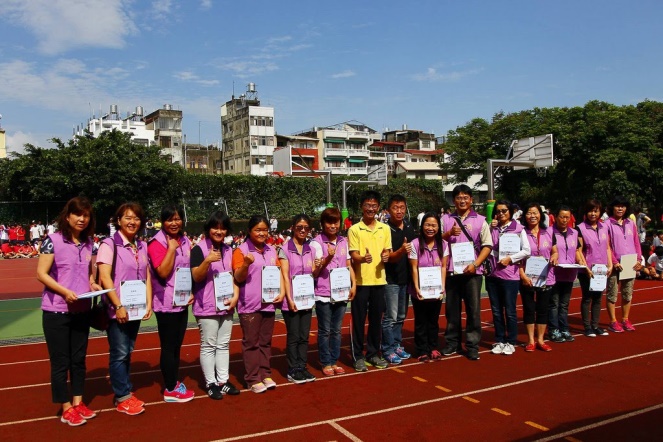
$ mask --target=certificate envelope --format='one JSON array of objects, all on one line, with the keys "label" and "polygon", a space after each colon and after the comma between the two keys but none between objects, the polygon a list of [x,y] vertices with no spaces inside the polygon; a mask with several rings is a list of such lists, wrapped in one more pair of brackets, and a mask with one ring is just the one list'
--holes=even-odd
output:
[{"label": "certificate envelope", "polygon": [[341,267],[339,268],[335,268],[330,271],[331,302],[344,302],[348,300],[351,286],[350,270],[346,267]]},{"label": "certificate envelope", "polygon": [[636,272],[633,268],[637,262],[637,254],[629,254],[620,256],[620,263],[623,269],[619,273],[619,280],[628,279],[632,279],[636,277]]},{"label": "certificate envelope", "polygon": [[566,264],[563,263],[561,264],[556,265],[561,268],[572,269],[584,269],[585,267],[584,265],[578,264],[570,264],[566,263]]},{"label": "certificate envelope", "polygon": [[442,294],[443,288],[441,274],[441,268],[437,266],[431,267],[418,267],[419,281],[419,285],[421,296],[425,299],[439,299]]},{"label": "certificate envelope", "polygon": [[276,266],[263,266],[262,275],[262,301],[268,303],[272,303],[276,297],[280,295],[281,275],[280,268]]},{"label": "certificate envelope", "polygon": [[125,281],[122,281],[120,287],[120,300],[126,309],[128,314],[128,320],[141,320],[147,311],[147,305],[146,284],[145,280],[129,280]]},{"label": "certificate envelope", "polygon": [[499,250],[499,260],[520,252],[521,248],[521,240],[519,235],[512,233],[507,233],[500,237],[498,246]]},{"label": "certificate envelope", "polygon": [[292,292],[293,300],[298,311],[299,310],[305,310],[312,309],[315,302],[314,281],[313,276],[309,274],[303,275],[295,275],[292,280]]},{"label": "certificate envelope", "polygon": [[530,278],[534,287],[544,287],[546,283],[547,276],[549,271],[549,264],[548,260],[544,257],[538,256],[530,256],[526,262],[525,272],[526,276]]},{"label": "certificate envelope", "polygon": [[470,264],[473,263],[476,257],[474,248],[473,243],[469,242],[451,243],[451,251],[453,267],[453,272],[456,274],[462,274],[464,269]]},{"label": "certificate envelope", "polygon": [[173,297],[173,306],[187,306],[191,292],[192,285],[191,270],[190,268],[184,268],[180,267],[176,269],[174,290]]},{"label": "certificate envelope", "polygon": [[214,274],[214,280],[215,302],[217,311],[225,311],[229,309],[229,306],[224,303],[224,301],[233,298],[233,278],[232,273],[228,271],[229,272],[222,272]]},{"label": "certificate envelope", "polygon": [[606,289],[607,283],[607,266],[600,264],[594,264],[592,267],[593,278],[591,278],[590,283],[589,290],[594,291],[601,292]]},{"label": "certificate envelope", "polygon": [[83,293],[77,296],[78,300],[82,299],[91,298],[95,296],[107,293],[115,289],[105,289],[103,290],[94,291]]}]

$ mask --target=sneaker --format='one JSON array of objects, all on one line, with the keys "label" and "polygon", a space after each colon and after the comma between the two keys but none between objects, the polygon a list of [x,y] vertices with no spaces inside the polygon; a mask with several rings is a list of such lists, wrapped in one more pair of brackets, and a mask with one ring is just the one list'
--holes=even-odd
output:
[{"label": "sneaker", "polygon": [[391,353],[387,355],[384,358],[387,362],[393,365],[397,365],[402,363],[402,361],[400,357],[395,353]]},{"label": "sneaker", "polygon": [[215,400],[219,400],[223,399],[223,395],[220,389],[219,385],[218,385],[214,383],[212,384],[207,385],[206,389],[207,393],[210,398]]},{"label": "sneaker", "polygon": [[438,361],[442,359],[442,354],[437,350],[433,350],[430,355],[431,360],[436,361]]},{"label": "sneaker", "polygon": [[332,366],[326,366],[324,367],[323,367],[322,371],[325,376],[333,376],[335,373],[334,367],[333,369]]},{"label": "sneaker", "polygon": [[586,328],[584,332],[584,336],[588,337],[593,338],[597,336],[595,330],[591,328]]},{"label": "sneaker", "polygon": [[295,368],[289,370],[287,376],[288,381],[297,384],[302,384],[307,382],[307,380],[304,375],[301,369]]},{"label": "sneaker", "polygon": [[336,365],[333,365],[332,367],[335,374],[338,375],[345,374],[346,372],[344,368]]},{"label": "sneaker", "polygon": [[277,385],[275,381],[273,381],[273,379],[268,377],[268,378],[263,379],[263,382],[262,382],[267,389],[275,389]]},{"label": "sneaker", "polygon": [[228,381],[226,381],[226,382],[220,385],[219,385],[221,393],[224,395],[239,395],[240,393],[239,389],[236,388],[233,384]]},{"label": "sneaker", "polygon": [[300,372],[301,370],[303,376],[307,383],[308,382],[314,382],[317,378],[305,368],[300,369]]},{"label": "sneaker", "polygon": [[93,418],[97,416],[96,412],[88,408],[85,404],[81,402],[80,404],[73,406],[73,407],[83,419],[88,420]]},{"label": "sneaker", "polygon": [[358,360],[354,362],[354,369],[358,372],[364,372],[368,371],[366,364],[364,359],[358,359]]},{"label": "sneaker", "polygon": [[504,345],[502,354],[507,355],[512,355],[516,350],[515,346],[509,343],[504,344]]},{"label": "sneaker", "polygon": [[480,359],[480,357],[479,353],[477,349],[468,349],[467,352],[467,358],[470,360],[475,361]]},{"label": "sneaker", "polygon": [[192,390],[187,390],[185,385],[181,382],[177,382],[176,387],[171,391],[165,388],[163,396],[165,402],[182,403],[188,402],[193,399],[195,394]]},{"label": "sneaker", "polygon": [[491,352],[491,353],[496,354],[502,354],[504,350],[505,344],[500,342],[493,344],[493,346]]},{"label": "sneaker", "polygon": [[609,326],[609,330],[615,333],[620,333],[624,331],[624,330],[622,326],[619,322],[615,321],[613,322],[611,322]]},{"label": "sneaker", "polygon": [[532,343],[527,343],[529,344],[525,345],[525,352],[534,352],[536,348],[536,345]]},{"label": "sneaker", "polygon": [[622,325],[623,329],[627,331],[635,331],[635,327],[632,324],[629,319],[625,319],[624,321],[623,319]]},{"label": "sneaker", "polygon": [[596,328],[595,327],[594,332],[597,336],[606,336],[610,334],[605,330],[606,329],[601,328]]},{"label": "sneaker", "polygon": [[565,342],[566,340],[565,338],[559,330],[556,329],[549,333],[549,338],[552,342],[561,343]]},{"label": "sneaker", "polygon": [[457,350],[458,349],[454,346],[450,345],[446,345],[443,349],[441,353],[445,356],[449,356],[455,354]]},{"label": "sneaker", "polygon": [[251,391],[258,394],[267,391],[267,388],[264,383],[260,382],[257,383],[252,385],[251,384],[250,389]]},{"label": "sneaker", "polygon": [[568,331],[561,332],[561,333],[566,343],[567,342],[573,342],[575,339],[571,334],[569,331]]},{"label": "sneaker", "polygon": [[545,342],[543,343],[542,344],[537,342],[536,347],[545,352],[549,352],[552,351],[552,347],[546,343]]},{"label": "sneaker", "polygon": [[[144,407],[145,406],[145,402],[141,400],[138,399],[133,392],[131,392],[131,396],[134,398],[135,402],[138,406]],[[117,403],[116,404],[117,406]]]},{"label": "sneaker", "polygon": [[367,366],[373,366],[376,368],[380,369],[384,369],[388,367],[388,363],[382,358],[377,355],[375,355],[365,362]]},{"label": "sneaker", "polygon": [[77,426],[84,425],[87,421],[76,411],[75,407],[71,407],[65,411],[64,411],[60,419],[62,423],[65,423],[71,426]]},{"label": "sneaker", "polygon": [[418,362],[427,363],[425,362],[430,362],[430,357],[426,354],[422,354],[417,358]]},{"label": "sneaker", "polygon": [[144,412],[145,410],[141,402],[133,395],[124,401],[117,404],[116,410],[123,413],[127,414],[131,416],[140,414]]},{"label": "sneaker", "polygon": [[404,348],[399,346],[396,350],[395,352],[398,357],[402,360],[405,360],[411,358],[411,354],[407,352],[406,352]]}]

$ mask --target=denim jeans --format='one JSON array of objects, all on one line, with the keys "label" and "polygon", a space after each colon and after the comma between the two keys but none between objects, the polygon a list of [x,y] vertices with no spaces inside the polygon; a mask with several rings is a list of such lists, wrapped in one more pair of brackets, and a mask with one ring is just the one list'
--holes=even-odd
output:
[{"label": "denim jeans", "polygon": [[381,348],[383,356],[395,352],[397,348],[402,346],[402,332],[403,324],[407,314],[408,304],[407,285],[388,284],[385,288],[385,299],[386,309],[382,321],[382,339]]},{"label": "denim jeans", "polygon": [[515,345],[517,341],[517,335],[518,331],[517,322],[516,305],[519,287],[519,281],[515,280],[505,280],[500,278],[490,277],[486,277],[485,284],[489,297],[495,331],[495,342],[500,343],[509,343]]},{"label": "denim jeans", "polygon": [[133,386],[130,380],[130,374],[131,354],[134,348],[136,339],[140,326],[141,320],[129,321],[121,324],[114,320],[110,320],[107,332],[107,336],[109,344],[109,372],[111,384],[117,402],[121,402],[129,398],[132,392]]},{"label": "denim jeans", "polygon": [[346,312],[347,303],[343,302],[332,303],[316,301],[316,312],[318,324],[318,351],[320,363],[323,367],[335,365],[340,357],[341,335],[341,329],[344,316]]},{"label": "denim jeans", "polygon": [[548,327],[550,331],[558,330],[562,332],[569,332],[568,317],[568,310],[573,284],[573,282],[562,282],[556,282],[552,289],[550,300],[550,304],[548,323]]}]

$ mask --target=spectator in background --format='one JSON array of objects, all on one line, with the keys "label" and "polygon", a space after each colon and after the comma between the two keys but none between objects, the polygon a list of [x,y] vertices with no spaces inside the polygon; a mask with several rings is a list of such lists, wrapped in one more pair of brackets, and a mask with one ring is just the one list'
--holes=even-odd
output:
[{"label": "spectator in background", "polygon": [[645,242],[646,234],[646,226],[651,222],[651,218],[644,213],[640,207],[634,207],[634,213],[636,220],[636,224],[639,238],[641,243]]},{"label": "spectator in background", "polygon": [[48,225],[46,230],[48,235],[55,233],[57,230],[57,225],[56,220],[54,220]]},{"label": "spectator in background", "polygon": [[277,232],[278,230],[278,222],[277,218],[273,215],[270,219],[269,221],[270,223],[270,231],[273,232]]},{"label": "spectator in background", "polygon": [[663,246],[656,247],[654,252],[647,261],[647,268],[643,270],[650,278],[659,280],[663,280]]},{"label": "spectator in background", "polygon": [[107,225],[109,229],[109,236],[112,237],[113,237],[116,231],[116,227],[115,225],[114,218],[112,217],[110,217],[109,222]]},{"label": "spectator in background", "polygon": [[8,234],[8,230],[6,226],[4,224],[0,224],[0,245],[7,243],[9,240]]},{"label": "spectator in background", "polygon": [[657,231],[656,235],[653,239],[652,245],[654,248],[655,249],[656,247],[663,246],[663,231],[659,230],[660,231]]},{"label": "spectator in background", "polygon": [[17,239],[18,243],[23,243],[26,239],[26,231],[23,226],[19,224],[18,226],[17,224],[16,231]]},{"label": "spectator in background", "polygon": [[17,229],[18,227],[13,221],[9,223],[8,234],[9,243],[12,247],[13,246],[17,244]]},{"label": "spectator in background", "polygon": [[46,229],[41,220],[39,222],[38,220],[37,226],[39,234],[39,237],[43,240],[45,236],[46,230]]},{"label": "spectator in background", "polygon": [[40,241],[41,237],[37,223],[33,220],[29,228],[30,241],[33,245],[38,243]]}]

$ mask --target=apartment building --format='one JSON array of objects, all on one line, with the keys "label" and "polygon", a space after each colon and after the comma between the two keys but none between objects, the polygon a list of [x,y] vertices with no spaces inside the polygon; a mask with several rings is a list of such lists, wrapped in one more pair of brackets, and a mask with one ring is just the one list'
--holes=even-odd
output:
[{"label": "apartment building", "polygon": [[146,129],[154,131],[154,140],[157,145],[161,147],[161,153],[173,163],[177,163],[184,167],[182,123],[183,115],[183,111],[173,109],[171,104],[166,104],[161,108],[151,113],[144,118]]}]

